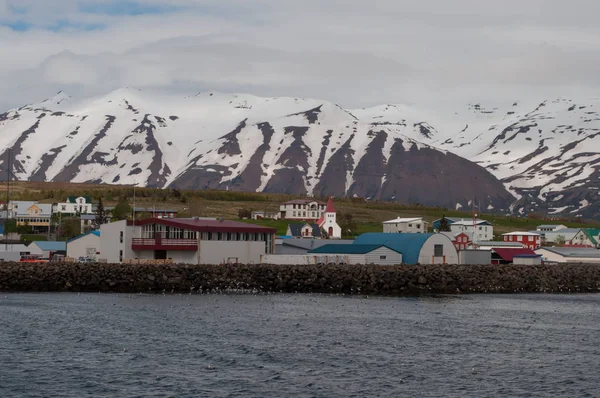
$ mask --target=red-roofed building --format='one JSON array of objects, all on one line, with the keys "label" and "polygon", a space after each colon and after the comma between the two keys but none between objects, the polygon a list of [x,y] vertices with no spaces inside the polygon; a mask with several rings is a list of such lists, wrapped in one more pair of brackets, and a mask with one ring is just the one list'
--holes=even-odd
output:
[{"label": "red-roofed building", "polygon": [[534,251],[528,248],[494,248],[492,251],[492,264],[511,264],[515,262],[515,258],[539,257]]},{"label": "red-roofed building", "polygon": [[128,260],[171,260],[176,263],[201,264],[220,264],[229,262],[249,264],[260,262],[261,255],[273,253],[275,229],[256,225],[233,221],[201,218],[184,219],[152,218],[138,221],[120,221],[101,226],[101,253],[108,262],[119,263]]}]

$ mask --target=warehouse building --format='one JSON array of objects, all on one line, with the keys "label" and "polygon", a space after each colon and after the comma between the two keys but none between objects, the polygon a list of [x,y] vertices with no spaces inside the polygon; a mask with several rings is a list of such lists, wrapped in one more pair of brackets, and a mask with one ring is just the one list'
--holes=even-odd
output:
[{"label": "warehouse building", "polygon": [[273,253],[276,229],[233,221],[195,218],[187,219],[152,218],[138,221],[119,221],[101,226],[101,256],[109,262],[119,263],[129,260],[160,260],[171,261],[175,263],[204,264],[240,263],[247,264],[259,263],[261,255]]},{"label": "warehouse building", "polygon": [[403,263],[408,264],[459,264],[458,253],[452,241],[448,236],[438,233],[402,233],[398,234],[392,233],[367,233],[359,236],[355,239],[355,244],[360,245],[382,245],[402,254]]},{"label": "warehouse building", "polygon": [[402,253],[383,245],[354,244],[350,245],[340,244],[328,244],[313,250],[307,254],[316,256],[316,264],[366,264],[389,265],[397,265],[402,264]]}]

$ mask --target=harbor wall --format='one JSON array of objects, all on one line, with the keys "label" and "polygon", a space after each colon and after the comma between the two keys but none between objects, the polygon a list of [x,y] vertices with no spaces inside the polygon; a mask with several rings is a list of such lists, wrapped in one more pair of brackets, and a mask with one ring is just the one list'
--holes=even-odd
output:
[{"label": "harbor wall", "polygon": [[169,293],[253,291],[267,292],[355,294],[396,296],[430,294],[507,293],[543,292],[550,293],[600,292],[600,264],[516,265],[403,265],[399,266],[349,265],[238,265],[128,264],[77,263],[0,263],[0,291],[41,292],[86,292]]}]

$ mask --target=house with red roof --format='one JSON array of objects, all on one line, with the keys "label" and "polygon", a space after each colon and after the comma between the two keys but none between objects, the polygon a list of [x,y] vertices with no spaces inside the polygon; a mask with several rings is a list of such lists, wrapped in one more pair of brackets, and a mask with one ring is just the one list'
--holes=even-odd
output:
[{"label": "house with red roof", "polygon": [[153,218],[131,221],[124,220],[102,225],[100,247],[103,259],[110,263],[116,263],[152,260],[164,260],[168,262],[192,264],[220,264],[229,263],[252,264],[260,262],[261,255],[273,253],[276,229],[262,226],[220,219],[200,218]]},{"label": "house with red roof", "polygon": [[323,213],[317,222],[318,226],[324,231],[330,239],[340,239],[342,234],[341,227],[337,224],[336,217],[336,210],[332,198],[329,198],[327,205]]}]

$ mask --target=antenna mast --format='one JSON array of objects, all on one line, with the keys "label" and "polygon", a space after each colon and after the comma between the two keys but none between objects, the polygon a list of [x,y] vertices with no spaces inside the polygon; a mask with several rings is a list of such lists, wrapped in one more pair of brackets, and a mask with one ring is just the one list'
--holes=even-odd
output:
[{"label": "antenna mast", "polygon": [[[8,221],[9,215],[8,217],[8,212],[10,195],[10,185],[11,163],[11,149],[9,146],[8,151],[7,173],[7,191],[6,195],[5,214],[6,214],[5,223]],[[8,251],[8,242],[6,234],[5,235],[5,251]]]}]

